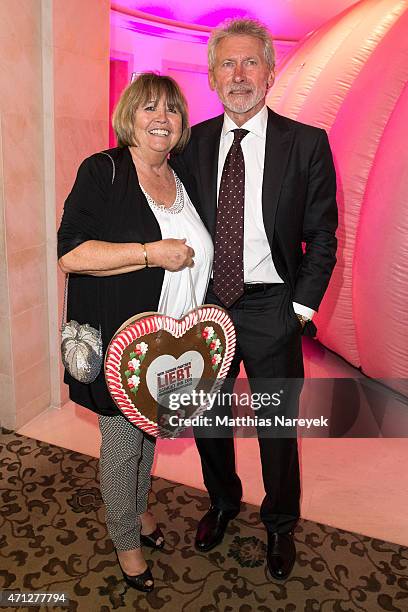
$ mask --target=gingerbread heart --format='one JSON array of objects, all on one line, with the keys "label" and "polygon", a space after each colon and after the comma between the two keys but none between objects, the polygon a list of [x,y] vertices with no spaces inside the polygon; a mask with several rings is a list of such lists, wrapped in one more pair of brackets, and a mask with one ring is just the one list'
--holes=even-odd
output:
[{"label": "gingerbread heart", "polygon": [[[212,305],[203,305],[179,320],[156,313],[142,313],[126,321],[116,333],[109,344],[105,358],[105,377],[110,394],[122,413],[134,424],[150,435],[165,437],[176,437],[185,427],[184,420],[193,418],[206,410],[208,404],[202,399],[217,391],[228,372],[235,349],[235,330],[231,319],[225,309]],[[189,403],[180,399],[193,397],[197,400]]]}]

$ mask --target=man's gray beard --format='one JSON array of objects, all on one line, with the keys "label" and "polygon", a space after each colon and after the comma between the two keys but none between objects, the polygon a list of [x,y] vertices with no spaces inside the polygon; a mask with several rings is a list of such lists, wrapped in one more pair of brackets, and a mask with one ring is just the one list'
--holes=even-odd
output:
[{"label": "man's gray beard", "polygon": [[218,93],[220,100],[225,108],[231,112],[239,114],[245,113],[249,111],[257,105],[266,95],[266,91],[264,92],[257,90],[251,94],[251,98],[245,102],[244,101],[240,104],[232,105],[229,100],[223,100]]}]

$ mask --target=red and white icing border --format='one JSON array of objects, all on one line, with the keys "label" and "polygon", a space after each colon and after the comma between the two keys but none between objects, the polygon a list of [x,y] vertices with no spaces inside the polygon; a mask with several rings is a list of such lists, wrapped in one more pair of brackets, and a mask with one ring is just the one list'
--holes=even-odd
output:
[{"label": "red and white icing border", "polygon": [[147,316],[127,326],[112,339],[107,350],[105,360],[105,377],[109,391],[116,404],[128,420],[148,434],[156,437],[163,433],[163,429],[139,412],[130,399],[122,384],[120,369],[123,352],[133,342],[150,333],[154,333],[163,330],[168,332],[176,338],[180,338],[197,324],[197,311],[200,323],[216,323],[223,329],[225,336],[225,348],[221,365],[218,371],[214,385],[214,393],[227,375],[235,351],[236,339],[234,325],[227,312],[215,306],[202,306],[196,311],[191,311],[183,319],[178,320],[168,316],[156,315]]}]

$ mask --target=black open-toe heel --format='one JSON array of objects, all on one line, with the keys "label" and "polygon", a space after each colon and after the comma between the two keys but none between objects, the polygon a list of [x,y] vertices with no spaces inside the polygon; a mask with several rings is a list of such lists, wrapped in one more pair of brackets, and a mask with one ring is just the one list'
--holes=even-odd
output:
[{"label": "black open-toe heel", "polygon": [[[160,528],[156,526],[156,529],[150,534],[140,534],[141,544],[148,547],[159,550],[163,548],[165,543],[164,540],[164,536]],[[162,541],[157,545],[157,540],[162,537]]]},{"label": "black open-toe heel", "polygon": [[[123,575],[123,577],[127,585],[138,590],[142,592],[151,592],[154,588],[154,582],[152,574],[150,569],[148,566],[143,573],[136,575],[127,575],[124,571],[120,563],[119,558],[115,550],[117,556],[118,562]],[[150,581],[151,581],[151,584],[145,584]]]}]

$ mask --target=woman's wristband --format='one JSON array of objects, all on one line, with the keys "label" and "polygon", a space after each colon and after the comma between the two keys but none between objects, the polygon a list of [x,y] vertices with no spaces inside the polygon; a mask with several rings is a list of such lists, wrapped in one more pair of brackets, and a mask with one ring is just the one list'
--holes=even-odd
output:
[{"label": "woman's wristband", "polygon": [[141,243],[145,262],[145,267],[148,268],[149,266],[148,258],[147,253],[146,247],[145,243]]}]

